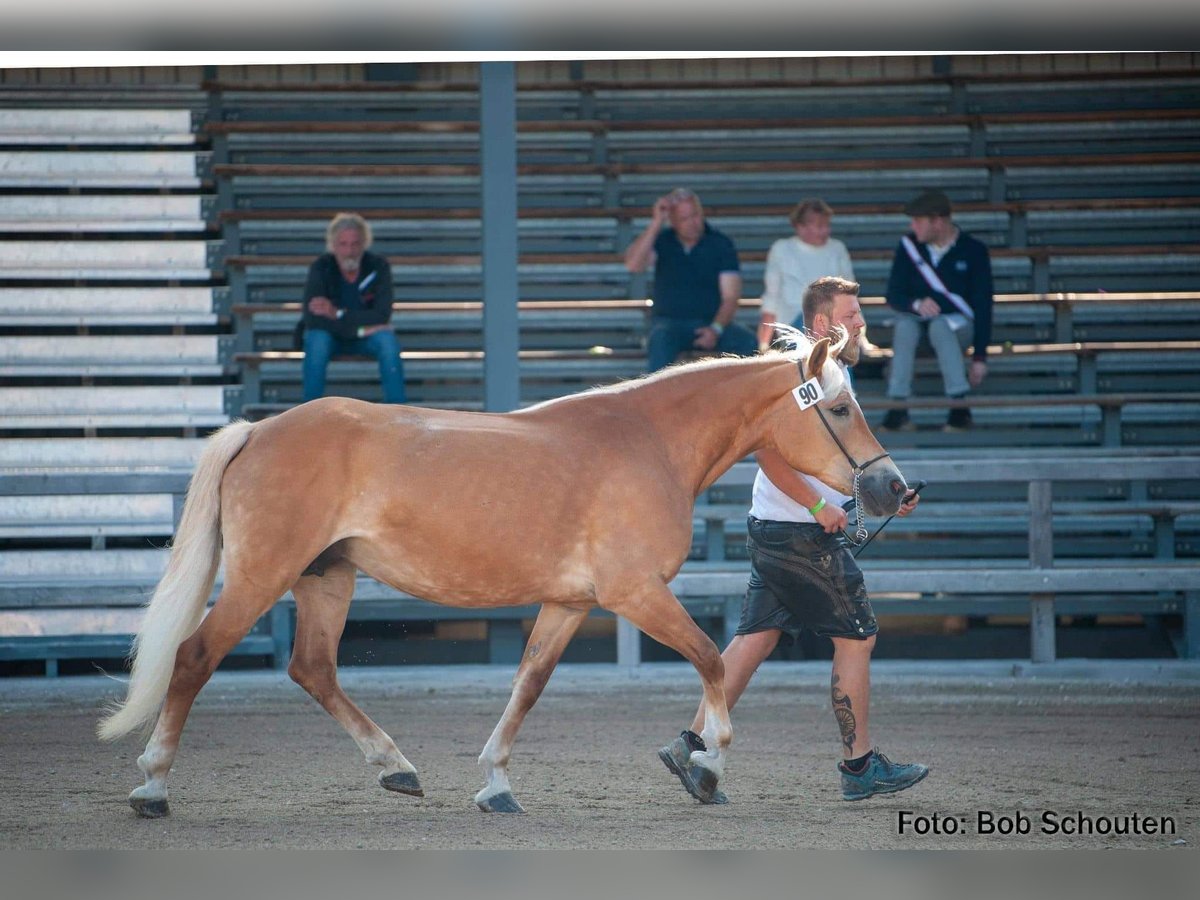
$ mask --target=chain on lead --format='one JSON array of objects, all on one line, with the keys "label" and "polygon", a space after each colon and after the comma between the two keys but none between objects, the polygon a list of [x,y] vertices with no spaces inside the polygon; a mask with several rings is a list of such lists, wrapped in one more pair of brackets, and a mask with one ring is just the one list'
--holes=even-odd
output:
[{"label": "chain on lead", "polygon": [[855,508],[856,526],[854,537],[846,536],[853,546],[860,546],[866,541],[869,533],[865,523],[860,491],[861,470],[855,470],[852,489]]}]

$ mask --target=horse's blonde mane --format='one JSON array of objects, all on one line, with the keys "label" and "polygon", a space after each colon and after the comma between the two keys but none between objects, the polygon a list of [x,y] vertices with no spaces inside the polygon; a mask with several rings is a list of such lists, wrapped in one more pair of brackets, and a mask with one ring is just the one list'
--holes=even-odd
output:
[{"label": "horse's blonde mane", "polygon": [[[543,401],[526,408],[535,409],[592,395],[621,393],[636,389],[643,385],[672,377],[676,373],[686,370],[710,369],[730,365],[740,365],[753,360],[763,361],[770,359],[787,358],[798,364],[807,359],[818,339],[801,330],[786,325],[776,324],[775,328],[785,344],[783,348],[769,351],[762,356],[748,358],[730,354],[724,354],[674,362],[669,366],[609,385],[593,387],[583,392]],[[821,386],[827,397],[832,398],[844,391],[854,392],[836,357],[849,339],[845,329],[835,325],[836,338],[831,345],[829,355],[821,373]]]}]

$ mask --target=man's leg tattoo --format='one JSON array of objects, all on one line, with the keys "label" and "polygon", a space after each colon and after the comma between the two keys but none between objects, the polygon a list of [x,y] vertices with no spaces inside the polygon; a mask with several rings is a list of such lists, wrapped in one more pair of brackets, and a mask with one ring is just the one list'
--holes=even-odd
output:
[{"label": "man's leg tattoo", "polygon": [[856,721],[853,711],[850,697],[837,686],[840,679],[838,673],[832,673],[831,692],[834,714],[838,724],[842,741],[848,752],[852,752],[855,744],[856,734]]}]

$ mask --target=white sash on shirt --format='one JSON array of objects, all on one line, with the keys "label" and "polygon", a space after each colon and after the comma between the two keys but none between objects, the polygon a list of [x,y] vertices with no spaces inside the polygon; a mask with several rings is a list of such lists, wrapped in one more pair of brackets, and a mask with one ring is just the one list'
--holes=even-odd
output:
[{"label": "white sash on shirt", "polygon": [[962,314],[972,321],[974,320],[974,311],[962,296],[950,291],[945,285],[932,267],[920,254],[914,243],[906,235],[901,238],[901,242],[921,276],[933,290],[948,298]]}]

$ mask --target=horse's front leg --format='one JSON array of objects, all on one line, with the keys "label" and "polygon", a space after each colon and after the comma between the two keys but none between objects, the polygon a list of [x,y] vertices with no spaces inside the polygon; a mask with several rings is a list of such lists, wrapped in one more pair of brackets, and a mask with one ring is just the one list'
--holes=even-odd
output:
[{"label": "horse's front leg", "polygon": [[588,608],[570,608],[557,604],[545,604],[538,615],[513,682],[513,692],[503,714],[479,757],[486,779],[485,787],[475,796],[475,803],[485,812],[524,813],[523,809],[512,795],[507,769],[516,735],[526,715],[539,697],[568,643],[588,613]]},{"label": "horse's front leg", "polygon": [[602,598],[601,606],[624,617],[646,634],[683,655],[696,669],[701,679],[704,693],[704,727],[701,735],[707,750],[692,752],[686,763],[682,760],[671,766],[691,794],[704,803],[712,803],[718,782],[723,777],[728,748],[732,740],[732,731],[724,689],[724,663],[715,644],[694,621],[667,586],[660,580],[654,579],[642,589],[630,592],[611,605]]}]

